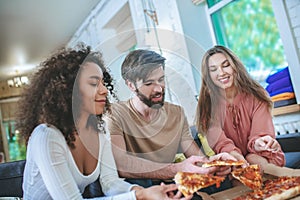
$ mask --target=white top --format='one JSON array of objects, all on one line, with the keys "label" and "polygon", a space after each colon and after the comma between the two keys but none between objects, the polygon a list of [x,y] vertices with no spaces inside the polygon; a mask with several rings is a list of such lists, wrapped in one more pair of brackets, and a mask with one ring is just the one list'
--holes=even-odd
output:
[{"label": "white top", "polygon": [[119,178],[112,152],[110,138],[108,130],[106,130],[106,134],[99,133],[100,146],[99,151],[99,161],[95,170],[89,175],[85,176],[79,171],[64,137],[60,131],[53,126],[49,126],[45,124],[41,124],[36,127],[30,137],[27,149],[26,163],[24,173],[23,188],[24,194],[23,199],[44,199],[64,199],[69,200],[74,199],[83,199],[82,194],[86,186],[99,178],[103,193],[108,197],[100,197],[94,199],[123,199],[136,199],[134,191],[130,191],[133,185],[126,182]]}]

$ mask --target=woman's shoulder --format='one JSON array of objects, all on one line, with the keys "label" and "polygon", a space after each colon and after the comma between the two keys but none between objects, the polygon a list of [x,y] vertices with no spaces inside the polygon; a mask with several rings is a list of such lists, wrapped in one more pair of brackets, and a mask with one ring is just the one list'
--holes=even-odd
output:
[{"label": "woman's shoulder", "polygon": [[238,103],[240,103],[247,102],[247,103],[256,101],[257,99],[253,94],[245,93],[246,92],[242,92],[238,94],[236,100],[237,98]]},{"label": "woman's shoulder", "polygon": [[259,99],[253,94],[243,93],[243,95],[241,99],[242,102],[250,104],[248,103],[256,104],[254,105],[259,104],[263,103],[263,101]]},{"label": "woman's shoulder", "polygon": [[46,138],[50,139],[54,139],[58,141],[63,140],[65,140],[63,135],[60,130],[55,127],[55,126],[48,124],[42,123],[44,124],[38,124],[40,125],[36,126],[31,135],[31,138],[39,139]]},{"label": "woman's shoulder", "polygon": [[[48,155],[52,154],[55,151],[65,151],[68,147],[65,139],[61,132],[55,127],[47,124],[38,124],[40,125],[36,126],[31,135],[28,142],[28,151],[29,151],[31,155],[37,156],[37,154]],[[35,152],[37,153],[32,153]]]},{"label": "woman's shoulder", "polygon": [[255,112],[257,110],[262,108],[265,109],[269,108],[267,103],[259,99],[255,96],[252,94],[248,94],[244,93],[242,98],[241,98],[239,103],[239,107],[244,109],[251,113]]}]

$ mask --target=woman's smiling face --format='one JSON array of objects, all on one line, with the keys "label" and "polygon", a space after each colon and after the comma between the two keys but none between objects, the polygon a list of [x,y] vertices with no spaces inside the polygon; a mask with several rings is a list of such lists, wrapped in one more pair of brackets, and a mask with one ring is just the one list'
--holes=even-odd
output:
[{"label": "woman's smiling face", "polygon": [[103,73],[101,69],[97,64],[91,62],[87,62],[89,63],[86,63],[82,66],[83,68],[80,75],[79,82],[79,89],[81,96],[82,103],[81,106],[81,112],[85,112],[88,114],[93,114],[98,115],[103,113],[106,102],[106,98],[108,93],[108,91],[104,84],[103,77]]},{"label": "woman's smiling face", "polygon": [[214,84],[218,87],[226,90],[232,88],[234,88],[234,71],[232,67],[227,59],[224,54],[220,53],[216,53],[209,58],[208,63],[208,69],[210,77]]}]

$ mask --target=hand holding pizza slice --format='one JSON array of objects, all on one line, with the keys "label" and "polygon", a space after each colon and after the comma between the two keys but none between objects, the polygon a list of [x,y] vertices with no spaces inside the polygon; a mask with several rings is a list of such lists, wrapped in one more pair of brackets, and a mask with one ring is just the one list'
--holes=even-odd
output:
[{"label": "hand holding pizza slice", "polygon": [[214,167],[218,167],[215,174],[219,176],[225,176],[229,174],[230,174],[231,170],[232,170],[231,167],[238,167],[246,165],[248,163],[244,160],[237,160],[239,161],[233,160],[228,159],[226,160],[213,160],[209,162],[205,163],[202,164],[202,167],[205,168]]},{"label": "hand holding pizza slice", "polygon": [[178,185],[178,190],[186,197],[191,195],[195,192],[203,188],[216,184],[216,187],[220,187],[220,183],[226,178],[224,177],[215,176],[208,174],[203,174],[184,172],[177,172],[174,179],[176,184]]},{"label": "hand holding pizza slice", "polygon": [[223,166],[235,166],[239,168],[234,169],[231,173],[234,178],[238,180],[245,185],[254,190],[260,189],[262,186],[262,177],[260,169],[261,168],[257,165],[250,165],[246,167],[239,167],[245,164],[246,164],[244,160],[237,161],[229,160],[224,161],[220,160],[217,160],[206,163],[203,164],[202,167]]}]

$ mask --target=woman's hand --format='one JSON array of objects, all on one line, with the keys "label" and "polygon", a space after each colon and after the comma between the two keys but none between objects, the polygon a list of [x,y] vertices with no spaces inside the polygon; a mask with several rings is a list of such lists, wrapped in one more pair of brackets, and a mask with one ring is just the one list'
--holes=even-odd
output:
[{"label": "woman's hand", "polygon": [[256,164],[260,165],[261,172],[263,172],[263,170],[264,170],[267,165],[268,167],[268,160],[265,158],[256,154],[251,153],[246,156],[247,161],[251,164]]},{"label": "woman's hand", "polygon": [[231,155],[237,160],[242,160],[246,162],[247,162],[244,156],[238,152],[236,151],[231,151],[230,154]]},{"label": "woman's hand", "polygon": [[[242,160],[246,163],[241,166],[243,167],[247,167],[249,164],[245,157],[243,155],[236,151],[232,151],[231,150],[230,155],[234,156],[237,160]],[[234,166],[233,169],[235,168]]]},{"label": "woman's hand", "polygon": [[232,160],[237,161],[237,158],[236,158],[232,155],[228,153],[224,152],[222,153],[220,153],[210,157],[209,159],[210,161],[219,160],[225,160],[223,161],[228,160]]},{"label": "woman's hand", "polygon": [[[220,153],[216,155],[210,157],[209,159],[210,161],[219,160],[232,160],[236,161],[237,159],[233,156],[228,153],[223,152],[225,153]],[[231,167],[229,166],[226,166],[222,167],[218,167],[215,173],[216,175],[220,176],[224,176],[228,175],[231,171]]]},{"label": "woman's hand", "polygon": [[276,151],[280,150],[280,145],[277,140],[268,135],[265,136],[261,137],[260,137],[256,139],[254,143],[254,147],[255,151],[259,152],[264,151]]}]

